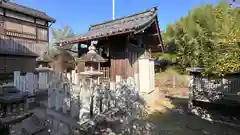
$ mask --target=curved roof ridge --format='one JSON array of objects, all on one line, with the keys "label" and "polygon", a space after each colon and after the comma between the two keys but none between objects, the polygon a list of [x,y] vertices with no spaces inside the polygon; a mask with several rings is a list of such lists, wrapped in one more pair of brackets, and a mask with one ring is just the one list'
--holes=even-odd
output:
[{"label": "curved roof ridge", "polygon": [[57,44],[61,44],[74,43],[82,41],[87,41],[104,37],[112,36],[122,34],[133,33],[137,33],[149,27],[156,19],[155,19],[157,16],[157,7],[156,7],[151,8],[151,9],[125,17],[122,17],[115,20],[105,21],[104,23],[94,24],[96,25],[91,25],[88,32],[84,34],[80,35],[76,37],[70,38],[61,39],[60,41],[57,41]]},{"label": "curved roof ridge", "polygon": [[133,14],[126,16],[121,17],[113,20],[110,20],[95,24],[91,25],[90,26],[89,30],[93,27],[106,24],[109,23],[122,20],[126,18],[134,17],[135,16],[149,12],[156,12],[158,7],[156,6],[154,7],[153,7],[150,9],[148,9],[144,11]]}]

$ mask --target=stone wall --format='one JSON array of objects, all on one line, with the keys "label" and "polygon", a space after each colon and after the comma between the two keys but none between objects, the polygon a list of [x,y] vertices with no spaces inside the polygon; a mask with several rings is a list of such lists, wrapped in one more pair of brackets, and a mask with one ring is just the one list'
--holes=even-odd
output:
[{"label": "stone wall", "polygon": [[[40,91],[47,91],[48,94],[48,98],[42,98],[42,101],[38,100],[39,96],[34,97],[32,102],[37,102],[44,105],[37,107],[45,113],[46,118],[38,117],[41,121],[45,121],[43,125],[39,126],[44,126],[50,131],[49,133],[53,135],[70,135],[84,131],[86,133],[91,128],[97,128],[92,125],[96,125],[100,122],[114,121],[118,121],[117,129],[121,130],[119,123],[121,120],[122,125],[126,125],[137,117],[137,111],[140,106],[140,102],[136,102],[141,99],[139,95],[139,90],[136,86],[136,78],[129,78],[126,80],[122,80],[120,76],[116,76],[116,82],[112,82],[109,84],[100,84],[98,79],[95,80],[91,78],[85,79],[80,79],[69,74],[57,73],[53,71],[48,71],[46,72],[41,72],[37,74],[33,73],[28,73],[25,75],[21,75],[20,72],[14,72],[14,84],[19,90],[23,91],[28,92],[32,95],[36,95]],[[29,122],[28,123],[26,119],[25,125],[34,125],[34,123]],[[118,116],[119,112],[124,116]],[[25,128],[30,132],[33,128],[29,129]],[[35,115],[38,116],[36,112],[35,111]]]},{"label": "stone wall", "polygon": [[[105,115],[110,112],[113,118],[116,113],[120,111],[129,109],[131,110],[126,111],[132,115],[126,115],[127,117],[121,121],[127,123],[134,119],[136,110],[125,107],[132,106],[136,107],[137,101],[139,97],[138,92],[134,86],[134,79],[130,78],[127,80],[122,80],[115,84],[114,90],[109,89],[106,85],[102,84],[103,85],[96,85],[91,88],[87,81],[82,81],[80,85],[70,85],[66,83],[58,83],[62,81],[53,82],[50,89],[48,90],[49,94],[48,102],[47,115],[49,116],[50,124],[50,129],[52,134],[56,134],[67,135],[74,132],[80,132],[84,130],[88,131],[92,124],[94,125],[98,123],[102,119],[109,119]],[[119,81],[119,78],[115,79]],[[95,83],[97,84],[97,79]]]},{"label": "stone wall", "polygon": [[238,97],[240,91],[239,86],[240,88],[240,75],[238,74],[229,74],[222,77],[210,76],[208,77],[201,75],[201,72],[196,72],[198,71],[193,72],[193,70],[190,75],[189,93],[190,99],[191,100],[201,101],[206,102],[219,103],[223,103],[227,101],[237,102],[240,103],[239,96]]}]

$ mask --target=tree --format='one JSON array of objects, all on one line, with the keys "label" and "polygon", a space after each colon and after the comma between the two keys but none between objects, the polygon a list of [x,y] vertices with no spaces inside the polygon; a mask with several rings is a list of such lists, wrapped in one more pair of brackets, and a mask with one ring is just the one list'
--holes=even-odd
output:
[{"label": "tree", "polygon": [[72,37],[76,35],[75,34],[71,28],[67,25],[66,24],[63,28],[59,29],[51,28],[52,37],[51,41],[51,45],[54,45],[56,41],[66,38]]},{"label": "tree", "polygon": [[71,28],[67,25],[64,26],[64,27],[60,29],[52,28],[51,27],[52,38],[50,42],[50,47],[49,45],[50,49],[49,47],[50,52],[52,51],[56,51],[56,48],[55,43],[59,40],[67,38],[74,37],[75,35],[75,34]]},{"label": "tree", "polygon": [[170,52],[177,55],[177,62],[180,70],[185,71],[187,67],[204,67],[207,74],[224,74],[232,72],[240,72],[240,23],[240,8],[232,8],[226,3],[221,2],[215,6],[211,5],[212,4],[203,5],[190,11],[188,15],[182,18],[174,24],[168,25],[168,26],[164,34],[164,41],[168,48],[176,48]]},{"label": "tree", "polygon": [[74,37],[75,35],[75,34],[72,29],[68,26],[66,25],[61,29],[57,29],[51,28],[52,36],[52,37],[49,48],[48,54],[53,61],[52,63],[52,67],[58,71],[63,72],[65,72],[70,69],[74,69],[75,67],[75,60],[71,53],[66,50],[63,49],[56,46],[55,45],[56,41],[66,38]]}]

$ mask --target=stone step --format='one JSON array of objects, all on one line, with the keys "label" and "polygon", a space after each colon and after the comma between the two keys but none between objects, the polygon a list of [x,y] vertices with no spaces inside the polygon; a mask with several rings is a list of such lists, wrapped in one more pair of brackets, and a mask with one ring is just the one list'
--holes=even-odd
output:
[{"label": "stone step", "polygon": [[0,122],[1,124],[10,125],[14,124],[19,123],[23,120],[31,116],[32,115],[34,114],[31,112],[26,112],[28,113],[23,113],[19,115],[14,116],[10,116],[2,118],[0,118]]},{"label": "stone step", "polygon": [[47,109],[46,114],[47,112],[47,115],[59,120],[63,122],[69,126],[70,127],[76,128],[80,128],[81,126],[76,119],[73,118],[68,115],[64,114],[53,109]]},{"label": "stone step", "polygon": [[31,135],[40,133],[47,129],[44,125],[43,121],[44,123],[44,121],[38,118],[37,116],[33,115],[33,116],[28,118],[23,121],[21,125],[22,127],[22,132],[24,132],[24,134],[28,134]]}]

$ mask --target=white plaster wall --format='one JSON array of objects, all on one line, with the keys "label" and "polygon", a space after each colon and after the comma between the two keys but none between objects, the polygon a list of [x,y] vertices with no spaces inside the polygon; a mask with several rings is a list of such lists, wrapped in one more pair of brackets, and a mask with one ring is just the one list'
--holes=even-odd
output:
[{"label": "white plaster wall", "polygon": [[149,59],[145,58],[140,58],[139,61],[139,78],[140,92],[142,92],[146,93],[150,92],[150,78],[149,69],[150,71],[149,64]]},{"label": "white plaster wall", "polygon": [[140,92],[147,93],[148,93],[152,92],[155,88],[155,78],[154,65],[154,61],[148,58],[140,58],[139,61],[139,78]]},{"label": "white plaster wall", "polygon": [[151,91],[155,89],[155,72],[154,65],[154,61],[152,58],[150,61],[150,89]]}]

